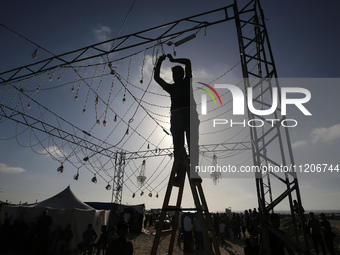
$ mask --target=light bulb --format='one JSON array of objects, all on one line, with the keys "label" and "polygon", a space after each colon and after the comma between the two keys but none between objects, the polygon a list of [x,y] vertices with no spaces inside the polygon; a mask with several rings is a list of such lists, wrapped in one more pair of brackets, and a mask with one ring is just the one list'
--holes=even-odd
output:
[{"label": "light bulb", "polygon": [[122,101],[123,103],[124,105],[126,101],[126,100],[125,96],[124,96]]},{"label": "light bulb", "polygon": [[117,115],[115,115],[114,122],[117,122]]},{"label": "light bulb", "polygon": [[89,160],[89,159],[88,155],[87,157],[83,158],[83,162],[84,160],[85,162]]},{"label": "light bulb", "polygon": [[143,83],[143,79],[141,79],[140,81],[141,85]]},{"label": "light bulb", "polygon": [[61,79],[61,77],[57,77],[59,78],[56,80],[60,81]]},{"label": "light bulb", "polygon": [[73,176],[74,180],[78,180],[79,176],[78,172],[75,176],[74,174],[74,178]]},{"label": "light bulb", "polygon": [[52,81],[52,75],[49,79],[49,81]]},{"label": "light bulb", "polygon": [[129,128],[127,128],[125,135],[128,135],[129,133]]},{"label": "light bulb", "polygon": [[95,175],[91,180],[93,183],[97,183],[97,179]]},{"label": "light bulb", "polygon": [[75,96],[74,99],[74,101],[77,101],[78,100],[78,96]]},{"label": "light bulb", "polygon": [[103,121],[103,126],[106,127],[106,120]]},{"label": "light bulb", "polygon": [[29,103],[27,106],[27,109],[30,109],[31,105]]},{"label": "light bulb", "polygon": [[144,192],[142,191],[140,195],[141,196],[143,196]]},{"label": "light bulb", "polygon": [[82,112],[84,115],[86,113],[86,109],[84,108]]},{"label": "light bulb", "polygon": [[96,122],[98,124],[100,124],[100,120],[98,118]]},{"label": "light bulb", "polygon": [[74,93],[74,87],[71,88],[71,93]]},{"label": "light bulb", "polygon": [[156,198],[158,198],[158,192],[156,195]]},{"label": "light bulb", "polygon": [[39,48],[38,48],[31,54],[32,58],[37,58],[37,55],[39,51]]},{"label": "light bulb", "polygon": [[135,193],[133,193],[132,198],[136,197],[135,196]]},{"label": "light bulb", "polygon": [[40,88],[38,87],[34,90],[37,92],[39,92]]},{"label": "light bulb", "polygon": [[111,185],[109,184],[105,187],[107,190],[111,190]]},{"label": "light bulb", "polygon": [[152,197],[152,193],[151,192],[147,195],[150,197]]},{"label": "light bulb", "polygon": [[98,104],[98,96],[96,96],[95,103],[96,104]]},{"label": "light bulb", "polygon": [[64,168],[62,164],[61,166],[57,168],[57,172],[63,173]]},{"label": "light bulb", "polygon": [[148,143],[147,148],[148,149],[150,149],[150,145]]}]

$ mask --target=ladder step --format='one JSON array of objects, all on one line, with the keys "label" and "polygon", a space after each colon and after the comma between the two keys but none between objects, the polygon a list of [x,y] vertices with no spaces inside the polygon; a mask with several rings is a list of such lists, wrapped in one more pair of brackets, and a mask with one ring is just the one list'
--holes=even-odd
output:
[{"label": "ladder step", "polygon": [[162,207],[162,211],[177,211],[181,210],[181,208],[175,205],[173,206],[169,205],[167,206],[163,208]]},{"label": "ladder step", "polygon": [[175,230],[176,229],[167,229],[169,230],[165,230],[161,231],[160,236],[165,236],[174,234]]}]

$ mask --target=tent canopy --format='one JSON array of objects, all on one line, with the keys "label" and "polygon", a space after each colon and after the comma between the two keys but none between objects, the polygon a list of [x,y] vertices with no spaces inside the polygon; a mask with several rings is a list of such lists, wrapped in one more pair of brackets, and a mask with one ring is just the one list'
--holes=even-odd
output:
[{"label": "tent canopy", "polygon": [[47,199],[39,203],[33,205],[33,207],[45,208],[64,209],[74,209],[91,210],[95,210],[95,209],[88,205],[84,203],[79,199],[75,195],[71,190],[69,185],[67,188],[54,196]]}]

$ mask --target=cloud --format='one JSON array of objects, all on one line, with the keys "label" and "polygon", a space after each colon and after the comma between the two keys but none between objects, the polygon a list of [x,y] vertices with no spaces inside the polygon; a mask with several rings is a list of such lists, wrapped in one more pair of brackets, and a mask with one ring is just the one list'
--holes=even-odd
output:
[{"label": "cloud", "polygon": [[337,124],[327,128],[323,127],[324,128],[316,128],[312,130],[311,134],[313,143],[317,143],[321,142],[323,143],[332,142],[338,139],[340,139],[340,124]]},{"label": "cloud", "polygon": [[296,148],[294,149],[301,147],[303,147],[307,145],[307,142],[303,140],[302,140],[292,143],[292,148]]},{"label": "cloud", "polygon": [[39,151],[39,153],[44,154],[48,153],[47,154],[49,155],[57,158],[58,157],[65,157],[66,153],[62,150],[61,150],[56,146],[51,146],[41,151]]},{"label": "cloud", "polygon": [[111,38],[111,29],[107,26],[99,26],[98,28],[94,29],[93,30],[95,36],[98,41],[105,41],[111,39],[110,36]]},{"label": "cloud", "polygon": [[22,168],[18,167],[10,167],[5,164],[0,163],[0,173],[16,174],[25,172],[26,170]]}]

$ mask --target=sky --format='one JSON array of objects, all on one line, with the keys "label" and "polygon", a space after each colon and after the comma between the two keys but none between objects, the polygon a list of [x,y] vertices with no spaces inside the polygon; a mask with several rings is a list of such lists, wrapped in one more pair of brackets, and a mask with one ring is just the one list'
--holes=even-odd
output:
[{"label": "sky", "polygon": [[[1,103],[14,108],[72,134],[82,137],[113,152],[120,149],[132,152],[172,148],[171,136],[165,134],[164,129],[169,131],[169,97],[152,79],[153,67],[157,56],[164,53],[192,59],[194,81],[212,81],[226,73],[218,82],[222,83],[242,76],[234,19],[199,31],[194,39],[177,47],[153,43],[114,53],[107,56],[77,63],[67,68],[54,69],[49,72],[1,86]],[[327,168],[340,165],[338,154],[340,147],[340,123],[337,104],[339,92],[339,66],[340,52],[338,48],[340,37],[338,32],[340,3],[334,0],[326,1],[277,1],[261,0],[278,75],[286,85],[307,88],[311,93],[311,98],[306,106],[313,116],[305,116],[297,109],[288,108],[290,117],[299,120],[298,127],[288,128],[296,165],[308,166],[327,163]],[[230,5],[232,1],[223,0],[201,1],[121,1],[117,4],[112,1],[5,1],[0,2],[0,56],[0,73],[23,66],[97,43],[162,25],[170,22]],[[15,203],[42,201],[58,193],[70,185],[74,193],[83,201],[111,202],[113,191],[104,189],[108,184],[112,185],[114,158],[92,153],[89,149],[59,139],[31,129],[12,120],[0,118],[0,200]],[[161,208],[172,161],[170,155],[129,160],[125,169],[122,204],[145,204],[147,209]],[[238,211],[257,207],[255,179],[253,175],[238,178],[223,175],[215,186],[211,178],[203,178],[203,186],[210,211],[224,211],[226,207]],[[328,171],[320,174],[298,173],[299,186],[304,207],[308,210],[340,210],[338,180],[340,173]],[[202,121],[200,144],[245,141],[249,140],[249,129],[231,128],[217,134],[210,133]],[[218,159],[219,164],[251,165],[251,151],[240,152],[222,152],[223,159]],[[161,74],[167,81],[171,81],[171,64],[166,60]],[[110,74],[106,61],[111,61],[122,82]],[[183,207],[190,206],[193,201],[187,188],[183,200]],[[146,178],[144,186],[138,186],[137,177],[144,174]],[[212,155],[204,155],[200,161],[208,165]],[[25,89],[25,97],[12,88],[14,87]],[[36,59],[31,56],[38,45],[40,49]],[[288,210],[287,203],[278,206],[278,210]],[[62,162],[64,167],[63,173],[57,172]],[[273,193],[277,192],[275,180],[272,184]],[[103,46],[106,51],[113,46],[109,43]],[[91,133],[91,137],[85,136],[81,129]],[[95,173],[97,178],[97,183],[90,182]],[[88,162],[81,160],[88,155],[92,156]],[[79,180],[73,180],[78,170]],[[183,24],[190,28],[196,24]],[[125,93],[126,103],[121,103]],[[119,121],[113,122],[116,114]],[[100,103],[95,104],[97,95]],[[184,35],[172,41],[183,39]],[[240,6],[247,1],[239,1]]]}]

